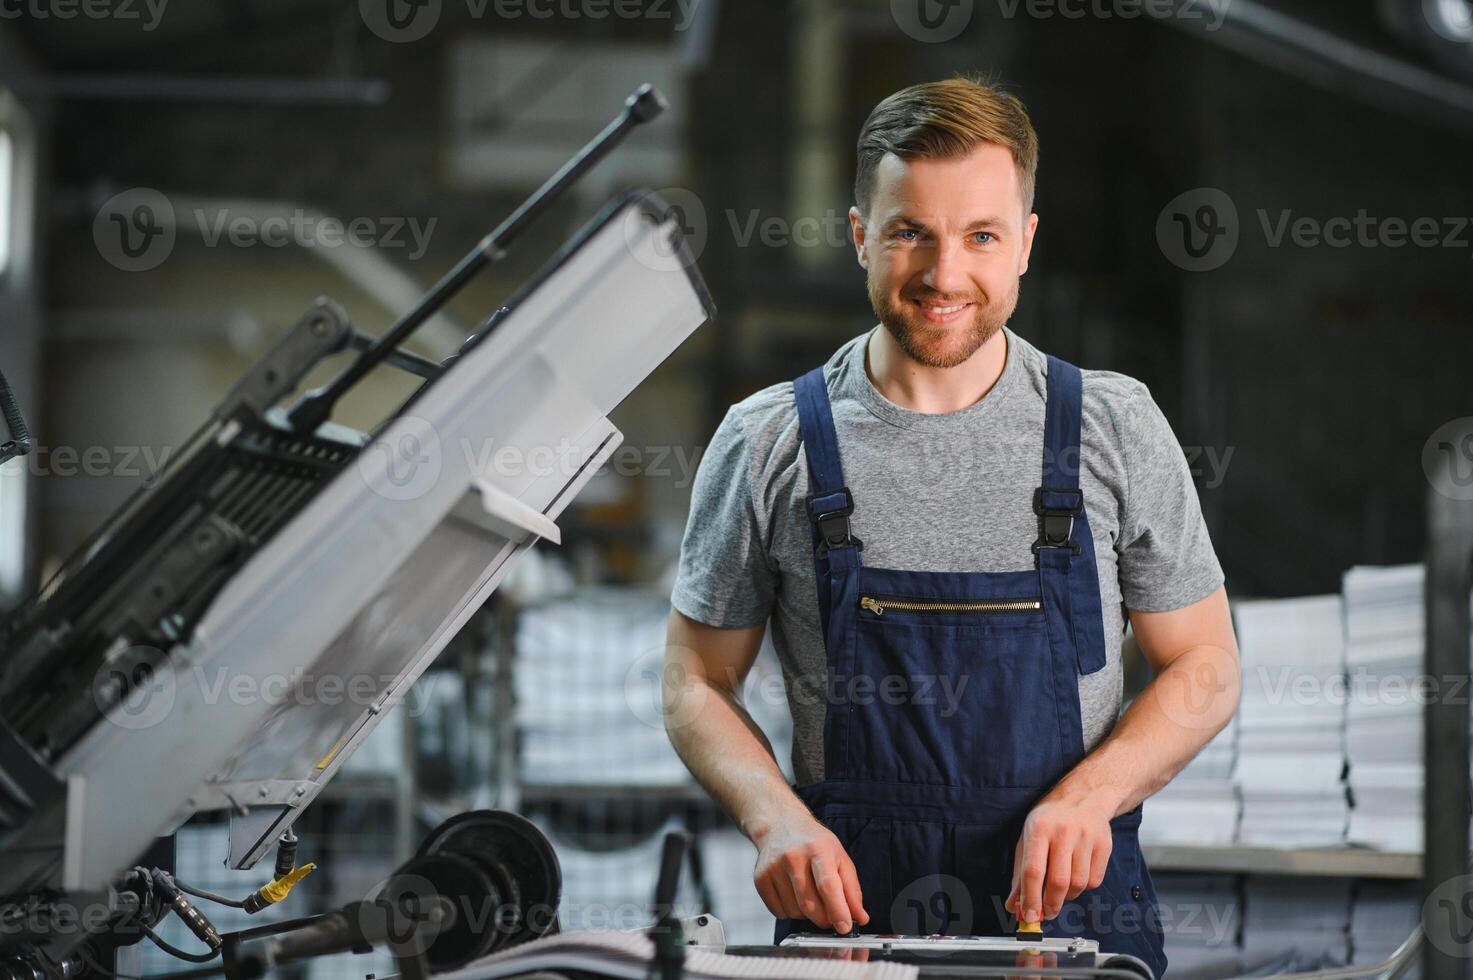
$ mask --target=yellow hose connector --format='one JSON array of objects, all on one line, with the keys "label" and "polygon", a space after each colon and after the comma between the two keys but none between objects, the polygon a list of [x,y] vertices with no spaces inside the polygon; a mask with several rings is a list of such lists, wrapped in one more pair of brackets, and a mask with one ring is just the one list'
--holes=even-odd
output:
[{"label": "yellow hose connector", "polygon": [[287,897],[290,892],[298,883],[315,869],[316,865],[309,862],[270,882],[251,895],[245,902],[245,910],[252,914]]}]

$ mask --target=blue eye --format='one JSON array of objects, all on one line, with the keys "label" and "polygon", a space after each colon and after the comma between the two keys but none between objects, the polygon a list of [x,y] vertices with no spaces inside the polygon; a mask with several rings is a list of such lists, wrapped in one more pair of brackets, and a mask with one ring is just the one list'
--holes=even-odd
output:
[{"label": "blue eye", "polygon": [[996,238],[989,232],[978,232],[973,234],[975,239],[985,239],[987,240],[979,240],[977,244],[987,244]]},{"label": "blue eye", "polygon": [[907,236],[918,236],[919,233],[914,229],[898,229],[894,234],[895,237],[903,241],[910,242],[917,240],[915,237],[904,237]]}]

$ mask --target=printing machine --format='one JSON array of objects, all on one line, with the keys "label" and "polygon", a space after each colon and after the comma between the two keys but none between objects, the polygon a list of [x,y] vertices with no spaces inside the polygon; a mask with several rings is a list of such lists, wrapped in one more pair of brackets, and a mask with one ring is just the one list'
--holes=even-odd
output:
[{"label": "printing machine", "polygon": [[[471,252],[380,338],[364,337],[338,305],[322,299],[232,388],[193,439],[0,627],[0,980],[108,976],[109,950],[144,937],[163,914],[178,913],[212,952],[188,957],[209,964],[167,976],[257,977],[276,965],[336,951],[387,947],[406,977],[490,978],[495,956],[559,936],[555,913],[561,885],[556,853],[534,826],[514,814],[480,810],[447,820],[372,896],[340,910],[221,936],[200,906],[218,898],[138,863],[154,841],[201,812],[229,813],[228,866],[242,871],[275,854],[274,882],[250,900],[278,901],[297,879],[292,825],[530,546],[560,539],[557,518],[622,441],[607,414],[715,310],[670,206],[655,193],[634,189],[612,200],[443,363],[429,362],[399,346],[634,126],[658,116],[664,97],[643,85],[613,122]],[[1066,939],[1021,943],[1009,937],[802,937],[783,947],[726,947],[714,916],[676,921],[669,914],[682,846],[671,840],[654,905],[666,911],[648,930],[655,973],[672,980],[701,949],[744,956],[752,976],[871,976],[860,962],[838,973],[833,958],[912,967],[923,977],[1147,977],[1145,964]],[[198,676],[289,677],[301,672],[363,679],[374,686],[369,699],[209,698]],[[423,384],[371,433],[333,423],[332,408],[368,371],[383,365],[415,373]],[[562,445],[570,465],[556,472],[483,470],[484,455],[463,449],[491,444],[523,450]],[[516,913],[494,930],[447,918],[450,897],[492,901]],[[307,372],[333,355],[354,355],[330,384],[289,401]],[[633,975],[611,955],[600,965],[525,973],[540,978]],[[27,438],[6,390],[5,417],[16,438],[0,449],[23,453]]]}]

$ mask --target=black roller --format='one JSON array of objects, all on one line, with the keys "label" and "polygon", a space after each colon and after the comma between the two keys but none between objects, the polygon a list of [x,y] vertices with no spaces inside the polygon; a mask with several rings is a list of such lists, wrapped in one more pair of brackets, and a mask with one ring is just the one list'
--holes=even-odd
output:
[{"label": "black roller", "polygon": [[561,868],[550,842],[534,824],[519,815],[504,811],[483,810],[464,813],[445,821],[426,838],[414,859],[403,867],[401,873],[419,874],[433,882],[437,859],[452,859],[445,867],[467,864],[478,870],[481,893],[495,897],[490,902],[473,907],[471,918],[445,934],[450,943],[442,953],[438,941],[431,951],[431,960],[438,969],[449,969],[485,955],[557,931],[556,913],[561,897]]}]

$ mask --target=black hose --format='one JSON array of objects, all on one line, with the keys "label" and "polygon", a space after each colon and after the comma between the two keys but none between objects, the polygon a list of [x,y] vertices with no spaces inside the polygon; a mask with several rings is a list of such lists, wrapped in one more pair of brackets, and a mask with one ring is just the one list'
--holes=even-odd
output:
[{"label": "black hose", "polygon": [[[30,435],[12,391],[3,374],[0,372],[0,411],[3,415],[10,434],[9,441],[15,443],[12,455],[24,455],[31,450],[31,439]],[[4,441],[0,441],[0,445],[4,445]]]},{"label": "black hose", "polygon": [[174,883],[179,889],[187,894],[225,906],[236,908],[244,908],[246,903],[242,900],[237,900],[202,889],[190,886],[175,878]]},{"label": "black hose", "polygon": [[142,928],[145,934],[163,951],[180,959],[197,963],[209,963],[219,955],[219,950],[213,950],[208,953],[191,953],[174,946],[166,941],[147,925],[143,925]]}]

